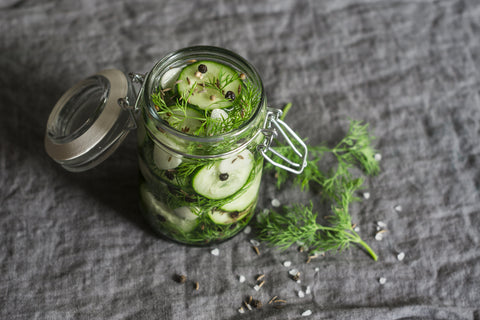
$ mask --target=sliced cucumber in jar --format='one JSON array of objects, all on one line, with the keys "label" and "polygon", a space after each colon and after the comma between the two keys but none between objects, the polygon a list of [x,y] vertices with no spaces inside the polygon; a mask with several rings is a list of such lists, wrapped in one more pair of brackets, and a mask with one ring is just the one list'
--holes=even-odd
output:
[{"label": "sliced cucumber in jar", "polygon": [[193,178],[192,186],[197,193],[210,199],[222,199],[231,196],[241,189],[247,182],[252,170],[254,167],[254,156],[250,151],[245,150],[240,153],[230,158],[224,160],[220,160],[210,165],[207,165],[201,168]]},{"label": "sliced cucumber in jar", "polygon": [[185,133],[194,134],[202,125],[202,119],[204,119],[204,115],[200,112],[192,108],[187,108],[183,110],[179,108],[172,108],[172,111],[166,114],[161,115],[162,119],[168,122],[169,125],[177,130]]},{"label": "sliced cucumber in jar", "polygon": [[184,233],[192,231],[197,226],[199,222],[198,216],[194,213],[198,211],[196,208],[184,207],[178,208],[172,211],[163,203],[155,198],[155,197],[147,188],[146,184],[142,184],[140,188],[141,197],[150,215],[155,215],[170,227]]},{"label": "sliced cucumber in jar", "polygon": [[235,196],[234,199],[220,208],[225,211],[229,211],[236,212],[244,210],[253,204],[257,198],[262,176],[262,168],[260,165],[259,168],[255,173],[254,172],[255,176],[253,180],[250,184],[245,187],[245,190],[240,191],[238,196]]},{"label": "sliced cucumber in jar", "polygon": [[188,97],[189,103],[203,110],[208,110],[226,108],[231,107],[241,89],[242,81],[238,73],[232,68],[226,65],[211,61],[199,61],[185,67],[181,72],[178,78],[177,90],[181,97]]},{"label": "sliced cucumber in jar", "polygon": [[230,212],[218,210],[212,210],[209,214],[210,219],[216,224],[223,225],[231,224],[235,222],[239,221],[246,217],[250,212],[252,210],[252,206],[249,207],[242,211],[232,211]]}]

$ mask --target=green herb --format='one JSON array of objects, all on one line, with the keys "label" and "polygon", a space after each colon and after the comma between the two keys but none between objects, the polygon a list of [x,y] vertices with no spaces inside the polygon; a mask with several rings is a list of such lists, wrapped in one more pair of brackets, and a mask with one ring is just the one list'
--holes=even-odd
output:
[{"label": "green herb", "polygon": [[299,244],[309,249],[312,254],[334,250],[341,251],[349,247],[352,242],[365,248],[372,258],[376,261],[378,258],[374,251],[368,246],[354,230],[351,222],[351,218],[348,211],[349,204],[354,201],[353,190],[348,190],[341,194],[342,202],[338,205],[332,207],[333,215],[326,218],[331,223],[327,226],[317,223],[317,213],[313,213],[313,203],[309,206],[305,206],[297,204],[289,207],[285,207],[283,213],[272,211],[264,216],[260,215],[258,226],[259,231],[258,238],[284,250],[295,244]]},{"label": "green herb", "polygon": [[205,85],[212,88],[216,89],[220,94],[225,95],[222,91],[224,90],[226,86],[235,81],[240,79],[240,77],[238,74],[232,75],[234,74],[228,74],[226,75],[223,71],[223,69],[220,69],[219,72],[218,77],[214,77],[214,76],[209,77],[207,81],[205,81]]},{"label": "green herb", "polygon": [[[376,175],[379,171],[379,166],[374,157],[377,151],[371,146],[372,142],[375,138],[368,133],[368,124],[362,125],[361,121],[352,120],[347,134],[333,149],[326,146],[308,146],[309,158],[307,165],[302,173],[294,177],[294,184],[300,186],[302,190],[309,190],[310,184],[319,184],[326,196],[337,198],[337,191],[342,189],[343,184],[352,179],[352,175],[351,170],[356,166],[360,167],[367,175]],[[327,152],[333,154],[338,162],[337,168],[326,174],[318,168],[319,163]],[[273,169],[277,178],[277,187],[280,188],[287,181],[290,176],[287,171],[283,170],[268,163],[266,169]],[[286,145],[281,145],[274,148],[288,158],[292,158],[296,156],[292,148]]]},{"label": "green herb", "polygon": [[[295,243],[300,243],[314,253],[319,251],[324,252],[333,250],[342,251],[352,243],[359,245],[365,249],[375,261],[378,257],[353,229],[349,208],[350,203],[361,199],[354,196],[355,192],[363,187],[363,178],[354,176],[354,167],[359,167],[366,175],[376,175],[379,171],[379,166],[374,156],[376,151],[371,145],[374,138],[368,131],[368,125],[364,125],[358,121],[352,120],[347,134],[333,149],[326,146],[308,146],[309,155],[310,157],[303,172],[293,178],[294,184],[300,187],[302,191],[307,190],[312,186],[320,187],[324,200],[330,201],[332,214],[326,218],[326,226],[317,222],[317,214],[313,212],[313,204],[306,206],[297,204],[289,207],[284,207],[284,213],[273,211],[266,215],[260,215],[258,224],[259,239],[285,250]],[[326,173],[319,170],[319,163],[327,153],[333,155],[337,162],[336,168]],[[277,187],[279,188],[285,184],[289,177],[287,172],[268,163],[264,169],[274,170],[277,178]],[[290,158],[296,155],[289,146],[281,145],[276,150]],[[287,112],[291,105],[287,105]]]}]

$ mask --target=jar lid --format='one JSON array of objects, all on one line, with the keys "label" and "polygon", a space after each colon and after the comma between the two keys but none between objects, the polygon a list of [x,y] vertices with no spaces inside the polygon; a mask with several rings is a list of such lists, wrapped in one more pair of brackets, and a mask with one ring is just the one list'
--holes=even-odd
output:
[{"label": "jar lid", "polygon": [[115,68],[102,71],[79,82],[67,91],[56,103],[48,119],[45,137],[45,150],[51,158],[62,165],[67,170],[77,172],[84,171],[96,166],[112,154],[121,143],[135,124],[134,119],[125,107],[128,103],[128,97],[132,90],[126,75]]}]

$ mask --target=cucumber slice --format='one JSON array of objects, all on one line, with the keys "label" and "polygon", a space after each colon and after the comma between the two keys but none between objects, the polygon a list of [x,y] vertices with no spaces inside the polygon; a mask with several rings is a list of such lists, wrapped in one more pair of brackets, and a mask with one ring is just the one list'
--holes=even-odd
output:
[{"label": "cucumber slice", "polygon": [[262,175],[262,166],[255,173],[255,177],[253,181],[249,185],[245,186],[247,190],[242,190],[239,195],[234,197],[232,201],[221,207],[222,210],[227,211],[242,211],[253,204],[257,198],[258,192],[260,186]]},{"label": "cucumber slice", "polygon": [[162,170],[166,170],[173,169],[180,165],[182,161],[181,157],[172,155],[158,146],[155,145],[153,148],[154,148],[153,153],[153,160],[158,169]]},{"label": "cucumber slice", "polygon": [[[234,69],[226,65],[212,61],[199,61],[185,67],[181,72],[178,79],[177,90],[182,97],[189,97],[189,103],[203,110],[208,110],[226,108],[232,106],[233,102],[238,94],[242,83],[238,74]],[[190,92],[193,87],[196,87],[190,96]],[[206,68],[199,67],[203,65]]]},{"label": "cucumber slice", "polygon": [[202,167],[193,178],[192,185],[195,191],[199,194],[211,199],[222,199],[234,194],[244,186],[248,179],[254,166],[254,158],[252,152],[245,150],[233,157],[223,160],[218,161],[210,165]]},{"label": "cucumber slice", "polygon": [[252,208],[252,206],[249,207],[243,211],[239,212],[240,211],[227,212],[219,210],[212,210],[209,214],[210,219],[216,224],[225,225],[233,223],[241,220],[247,216],[250,212]]},{"label": "cucumber slice", "polygon": [[201,119],[204,119],[204,115],[198,111],[192,108],[188,108],[184,111],[179,108],[172,108],[171,114],[161,117],[166,121],[167,121],[169,125],[179,131],[192,134],[198,130],[202,125]]},{"label": "cucumber slice", "polygon": [[140,188],[141,193],[141,197],[149,213],[154,215],[158,215],[165,219],[165,223],[170,227],[175,229],[181,232],[190,232],[197,226],[199,221],[198,216],[193,212],[198,212],[198,208],[194,208],[184,207],[178,208],[172,211],[163,203],[157,200],[152,193],[148,190],[146,185],[142,184]]}]

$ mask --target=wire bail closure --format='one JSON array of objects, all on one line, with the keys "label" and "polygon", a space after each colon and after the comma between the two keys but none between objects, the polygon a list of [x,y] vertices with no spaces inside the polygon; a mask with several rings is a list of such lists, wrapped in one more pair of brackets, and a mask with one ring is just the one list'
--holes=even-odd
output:
[{"label": "wire bail closure", "polygon": [[[118,105],[125,111],[129,113],[130,117],[130,121],[128,127],[129,130],[137,129],[136,114],[139,110],[138,104],[139,94],[135,89],[135,87],[131,86],[137,101],[133,104],[131,104],[127,96],[123,98],[119,98],[117,101]],[[133,73],[129,73],[129,77],[132,83],[136,83],[142,86],[145,78],[145,74]]]},{"label": "wire bail closure", "polygon": [[[271,108],[267,108],[267,113],[263,129],[261,130],[265,137],[263,143],[258,145],[257,149],[268,162],[275,166],[295,174],[300,174],[307,165],[307,161],[308,151],[307,147],[300,137],[281,119],[282,111],[278,109]],[[282,136],[300,159],[300,164],[287,158],[274,149],[272,145],[274,139],[280,135]],[[270,152],[284,161],[289,165],[287,166],[275,161],[271,157],[266,154]],[[292,141],[291,137],[301,147],[301,151],[299,151]]]}]

